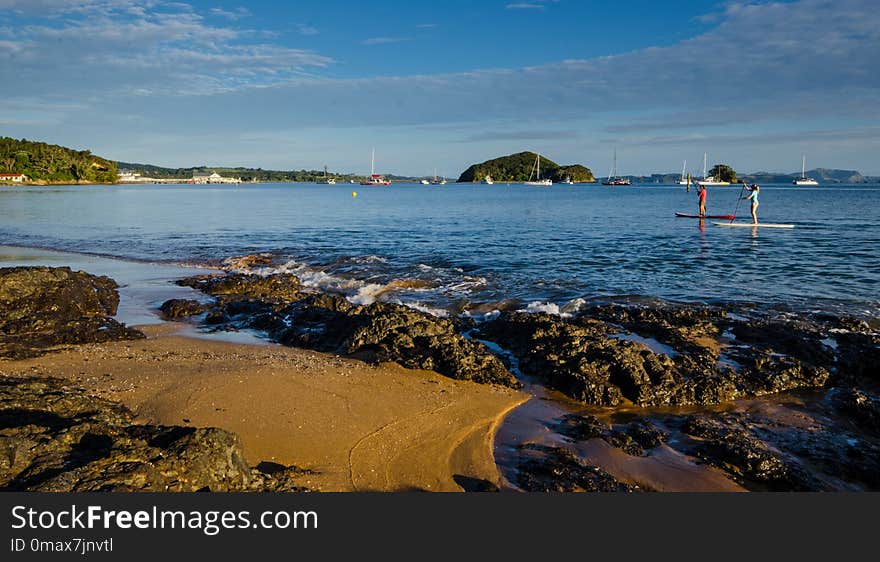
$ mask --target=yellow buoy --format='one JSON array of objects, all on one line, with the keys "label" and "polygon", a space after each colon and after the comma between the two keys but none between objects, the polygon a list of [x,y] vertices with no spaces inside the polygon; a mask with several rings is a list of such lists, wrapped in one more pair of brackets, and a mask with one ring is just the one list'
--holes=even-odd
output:
[{"label": "yellow buoy", "polygon": [[357,197],[357,192],[353,191],[351,194],[352,197]]}]

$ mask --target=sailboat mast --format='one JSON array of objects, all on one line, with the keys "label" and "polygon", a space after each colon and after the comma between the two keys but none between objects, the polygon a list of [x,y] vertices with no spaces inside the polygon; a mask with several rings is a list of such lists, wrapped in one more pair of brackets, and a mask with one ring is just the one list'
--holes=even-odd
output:
[{"label": "sailboat mast", "polygon": [[805,172],[805,155],[802,155],[802,179],[806,179]]},{"label": "sailboat mast", "polygon": [[375,152],[375,148],[372,149],[371,164],[371,175],[374,175],[374,168]]},{"label": "sailboat mast", "polygon": [[536,162],[536,180],[540,182],[540,155],[538,152]]},{"label": "sailboat mast", "polygon": [[706,179],[707,173],[707,167],[708,153],[704,151],[704,160],[703,169],[702,173],[703,179]]}]

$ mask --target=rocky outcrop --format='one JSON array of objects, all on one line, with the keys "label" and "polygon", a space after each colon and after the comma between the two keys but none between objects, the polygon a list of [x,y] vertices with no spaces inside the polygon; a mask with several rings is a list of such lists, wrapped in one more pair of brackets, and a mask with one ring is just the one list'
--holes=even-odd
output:
[{"label": "rocky outcrop", "polygon": [[797,460],[773,447],[753,434],[744,420],[744,416],[736,414],[696,414],[686,419],[683,428],[684,432],[700,439],[692,451],[697,456],[734,476],[737,480],[757,482],[777,491],[820,491],[828,488],[807,472]]},{"label": "rocky outcrop", "polygon": [[517,466],[517,486],[528,492],[628,492],[641,491],[638,487],[619,481],[601,468],[587,464],[566,448],[532,444],[521,446],[520,451],[528,457]]},{"label": "rocky outcrop", "polygon": [[667,440],[668,434],[647,420],[637,420],[620,426],[604,423],[594,416],[588,415],[581,416],[572,414],[562,418],[556,428],[559,433],[575,441],[585,441],[590,439],[599,438],[633,456],[645,456],[649,450],[658,447]]},{"label": "rocky outcrop", "polygon": [[167,320],[172,320],[184,318],[200,314],[204,311],[204,306],[198,301],[191,299],[170,299],[161,305],[160,310],[162,317]]},{"label": "rocky outcrop", "polygon": [[395,362],[409,368],[432,370],[454,379],[519,387],[519,382],[486,347],[461,335],[451,320],[440,318],[397,304],[377,303],[358,307],[339,295],[302,293],[296,277],[286,274],[263,276],[235,274],[221,277],[213,276],[188,279],[182,282],[216,297],[204,321],[220,330],[246,328],[265,331],[271,339],[285,345],[355,356],[371,362]]},{"label": "rocky outcrop", "polygon": [[120,404],[88,395],[81,389],[68,386],[57,379],[0,377],[0,490],[70,492],[109,491],[289,491],[300,490],[293,480],[300,474],[297,469],[285,467],[264,471],[248,467],[239,440],[235,435],[220,429],[135,424],[133,414]]},{"label": "rocky outcrop", "polygon": [[141,338],[142,334],[114,320],[119,301],[116,282],[109,278],[94,276],[81,271],[75,272],[66,267],[18,267],[14,268],[0,268],[0,357],[21,358],[39,355],[43,349],[54,345],[89,343]]},{"label": "rocky outcrop", "polygon": [[266,276],[236,273],[227,275],[206,275],[191,277],[178,281],[179,285],[193,288],[212,296],[234,296],[236,300],[251,299],[274,303],[283,302],[293,302],[303,298],[302,288],[299,280],[295,275],[282,273]]},{"label": "rocky outcrop", "polygon": [[[505,313],[478,328],[479,338],[495,342],[511,351],[517,358],[522,372],[537,378],[547,385],[583,402],[606,406],[616,406],[628,401],[641,406],[679,405],[707,405],[797,388],[814,388],[823,386],[830,376],[829,369],[800,361],[796,357],[775,353],[773,346],[738,348],[731,355],[743,365],[738,370],[719,363],[721,345],[717,339],[722,330],[718,324],[723,316],[714,312],[682,307],[678,309],[628,311],[612,309],[592,310],[599,318],[583,315],[569,320],[547,314]],[[636,341],[627,340],[628,329],[640,335],[649,334],[672,348],[670,353],[658,353]]]}]

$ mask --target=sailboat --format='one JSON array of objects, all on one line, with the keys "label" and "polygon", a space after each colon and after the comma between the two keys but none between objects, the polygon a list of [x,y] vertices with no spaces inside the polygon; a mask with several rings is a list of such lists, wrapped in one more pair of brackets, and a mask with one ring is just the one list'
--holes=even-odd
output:
[{"label": "sailboat", "polygon": [[[525,185],[538,186],[552,186],[553,182],[549,179],[542,180],[540,177],[540,155],[537,153],[535,165],[532,170],[530,174],[529,181],[524,182]],[[535,180],[532,182],[532,178],[534,174]]]},{"label": "sailboat", "polygon": [[614,153],[613,164],[611,171],[608,178],[602,182],[603,185],[614,186],[627,186],[631,185],[631,181],[629,179],[617,177],[617,153],[615,149]]},{"label": "sailboat", "polygon": [[493,185],[494,181],[491,176],[487,174],[483,180],[482,179],[481,184],[486,185]]},{"label": "sailboat", "polygon": [[802,174],[800,178],[796,179],[792,182],[794,185],[803,186],[815,186],[820,184],[815,179],[806,177],[805,172],[805,155],[802,155]]},{"label": "sailboat", "polygon": [[438,180],[437,172],[437,168],[435,168],[434,171],[434,176],[432,181],[431,182],[432,185],[445,185],[447,182],[445,178],[439,178]]},{"label": "sailboat", "polygon": [[690,178],[687,177],[686,172],[686,168],[687,160],[684,160],[683,163],[682,170],[680,178],[679,185],[690,185]]},{"label": "sailboat", "polygon": [[369,180],[360,182],[361,185],[376,186],[387,186],[391,184],[391,181],[386,179],[381,174],[376,174],[374,170],[375,152],[375,147],[372,151],[371,166],[371,174]]},{"label": "sailboat", "polygon": [[697,180],[694,182],[701,185],[714,186],[725,186],[730,185],[730,183],[716,178],[712,176],[707,176],[707,169],[708,155],[707,151],[704,155],[703,172],[701,180]]}]

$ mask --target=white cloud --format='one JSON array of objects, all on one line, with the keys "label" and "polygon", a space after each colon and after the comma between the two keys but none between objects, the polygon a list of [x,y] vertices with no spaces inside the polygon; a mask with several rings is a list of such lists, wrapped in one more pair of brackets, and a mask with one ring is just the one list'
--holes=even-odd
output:
[{"label": "white cloud", "polygon": [[377,45],[390,44],[402,42],[410,40],[411,39],[399,37],[373,37],[362,41],[362,45]]},{"label": "white cloud", "polygon": [[233,11],[226,10],[222,8],[217,7],[211,9],[210,13],[216,16],[225,18],[232,21],[236,21],[251,15],[251,12],[247,8],[241,7],[237,8]]}]

